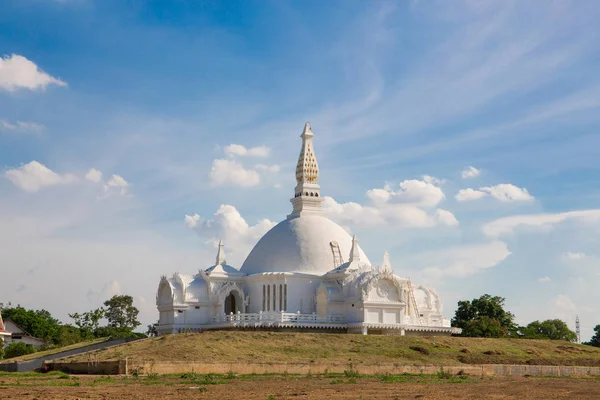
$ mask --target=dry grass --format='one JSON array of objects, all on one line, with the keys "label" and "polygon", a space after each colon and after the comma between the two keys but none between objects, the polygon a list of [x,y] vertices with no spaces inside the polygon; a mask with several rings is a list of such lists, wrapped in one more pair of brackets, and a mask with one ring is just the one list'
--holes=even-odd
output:
[{"label": "dry grass", "polygon": [[[92,357],[96,360],[118,360],[127,357],[133,361],[162,361],[231,362],[239,363],[250,362],[340,363],[369,364],[387,363],[406,364],[457,364],[461,363],[480,364],[495,363],[600,366],[600,349],[561,341],[514,339],[496,339],[445,337],[406,337],[391,336],[262,332],[234,331],[210,331],[202,333],[190,333],[164,336],[137,341],[93,352]],[[66,358],[70,361],[87,361],[90,357],[89,353]],[[428,350],[429,354],[409,349],[419,347]]]}]

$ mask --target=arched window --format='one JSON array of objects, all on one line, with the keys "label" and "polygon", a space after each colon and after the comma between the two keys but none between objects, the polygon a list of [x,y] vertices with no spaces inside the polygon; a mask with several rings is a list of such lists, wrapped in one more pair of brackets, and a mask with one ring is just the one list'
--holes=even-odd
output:
[{"label": "arched window", "polygon": [[309,195],[308,192],[305,192],[305,196],[308,196]]},{"label": "arched window", "polygon": [[315,197],[319,197],[319,193],[317,193],[319,192],[315,193]]}]

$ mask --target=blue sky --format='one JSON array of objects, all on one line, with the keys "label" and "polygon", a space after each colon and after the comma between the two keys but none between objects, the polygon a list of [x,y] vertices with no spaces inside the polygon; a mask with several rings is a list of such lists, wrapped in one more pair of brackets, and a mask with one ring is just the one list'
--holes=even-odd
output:
[{"label": "blue sky", "polygon": [[541,4],[512,1],[487,2],[233,1],[0,0],[0,250],[3,277],[0,281],[0,301],[48,309],[67,322],[69,312],[90,310],[115,292],[135,295],[144,324],[156,319],[154,296],[160,275],[176,271],[192,273],[213,263],[215,239],[223,236],[231,265],[239,267],[254,242],[271,226],[289,213],[302,126],[311,121],[328,215],[356,235],[374,264],[389,250],[396,273],[437,289],[445,303],[445,315],[452,316],[457,301],[487,293],[503,296],[521,324],[535,319],[562,318],[573,327],[576,313],[580,315],[584,340],[600,320],[600,275],[598,245],[600,230],[600,161],[598,157],[600,110],[600,6],[594,1],[558,1]]}]

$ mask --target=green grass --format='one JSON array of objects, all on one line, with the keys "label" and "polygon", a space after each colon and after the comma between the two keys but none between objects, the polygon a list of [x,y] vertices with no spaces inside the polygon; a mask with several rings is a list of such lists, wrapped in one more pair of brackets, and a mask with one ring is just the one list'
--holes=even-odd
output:
[{"label": "green grass", "polygon": [[33,372],[6,372],[0,371],[0,377],[6,376],[19,378],[20,377],[56,377],[69,376],[63,372],[59,371],[52,371],[47,373]]},{"label": "green grass", "polygon": [[1,360],[0,363],[8,363],[18,361],[26,361],[45,356],[56,354],[61,352],[80,348],[85,347],[106,341],[109,338],[102,338],[96,339],[90,341],[86,341],[67,346],[61,347],[57,347],[50,349],[42,351],[37,352],[30,354],[12,358]]},{"label": "green grass", "polygon": [[234,379],[251,380],[278,379],[285,380],[314,380],[335,378],[328,383],[333,384],[356,384],[361,380],[368,380],[377,379],[383,383],[401,383],[405,382],[438,384],[443,383],[465,383],[479,381],[476,379],[463,376],[454,376],[447,378],[441,378],[436,375],[393,375],[389,374],[373,376],[365,375],[348,377],[346,374],[298,375],[287,374],[283,375],[270,374],[262,375],[239,375],[234,378],[227,379],[227,375],[204,374],[162,375],[138,377],[119,376],[115,377],[105,376],[94,379],[80,379],[76,376],[41,374],[32,375],[14,374],[9,381],[0,380],[0,387],[5,386],[31,387],[35,386],[48,387],[75,387],[82,386],[87,387],[125,385],[151,385],[170,386],[183,385],[188,387],[191,385],[199,387],[200,391],[206,391],[210,385],[231,383]]},{"label": "green grass", "polygon": [[[85,387],[135,385],[183,386],[188,387],[197,386],[201,392],[209,390],[211,385],[226,384],[239,380],[250,380],[257,381],[269,379],[290,380],[321,380],[323,384],[338,385],[356,384],[362,381],[378,381],[384,384],[396,384],[407,383],[440,385],[451,384],[467,384],[480,382],[492,379],[488,377],[474,377],[462,375],[453,375],[441,370],[436,374],[390,374],[350,376],[343,373],[336,374],[295,375],[291,374],[239,375],[229,378],[227,374],[173,374],[137,377],[125,376],[104,376],[95,378],[84,376],[80,378],[76,376],[69,376],[65,374],[21,374],[17,373],[10,375],[4,379],[0,379],[0,386],[37,387]],[[568,377],[570,379],[600,379],[600,377],[582,377],[578,378]],[[553,379],[563,379],[563,377],[553,377]]]},{"label": "green grass", "polygon": [[90,357],[97,361],[129,359],[131,363],[146,361],[172,361],[218,363],[295,363],[318,364],[339,363],[359,365],[394,364],[431,364],[442,365],[475,364],[534,364],[600,366],[600,348],[574,344],[562,341],[515,339],[494,339],[451,337],[432,337],[329,334],[229,331],[210,331],[202,333],[189,333],[149,338],[98,351],[66,358],[70,361],[87,361]]}]

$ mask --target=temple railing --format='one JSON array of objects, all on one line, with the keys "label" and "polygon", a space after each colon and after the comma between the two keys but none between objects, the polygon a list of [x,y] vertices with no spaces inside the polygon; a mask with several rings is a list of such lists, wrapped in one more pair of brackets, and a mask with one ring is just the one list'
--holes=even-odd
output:
[{"label": "temple railing", "polygon": [[299,312],[295,313],[290,313],[282,311],[278,312],[240,313],[242,312],[218,315],[212,317],[212,323],[235,322],[297,322],[295,323],[312,322],[340,323],[344,322],[344,317],[339,315],[331,315],[323,317],[318,316],[316,313],[308,314],[303,314]]},{"label": "temple railing", "polygon": [[405,316],[403,319],[403,324],[407,325],[420,326],[451,327],[451,323],[450,319],[442,318],[433,318],[415,317]]}]

